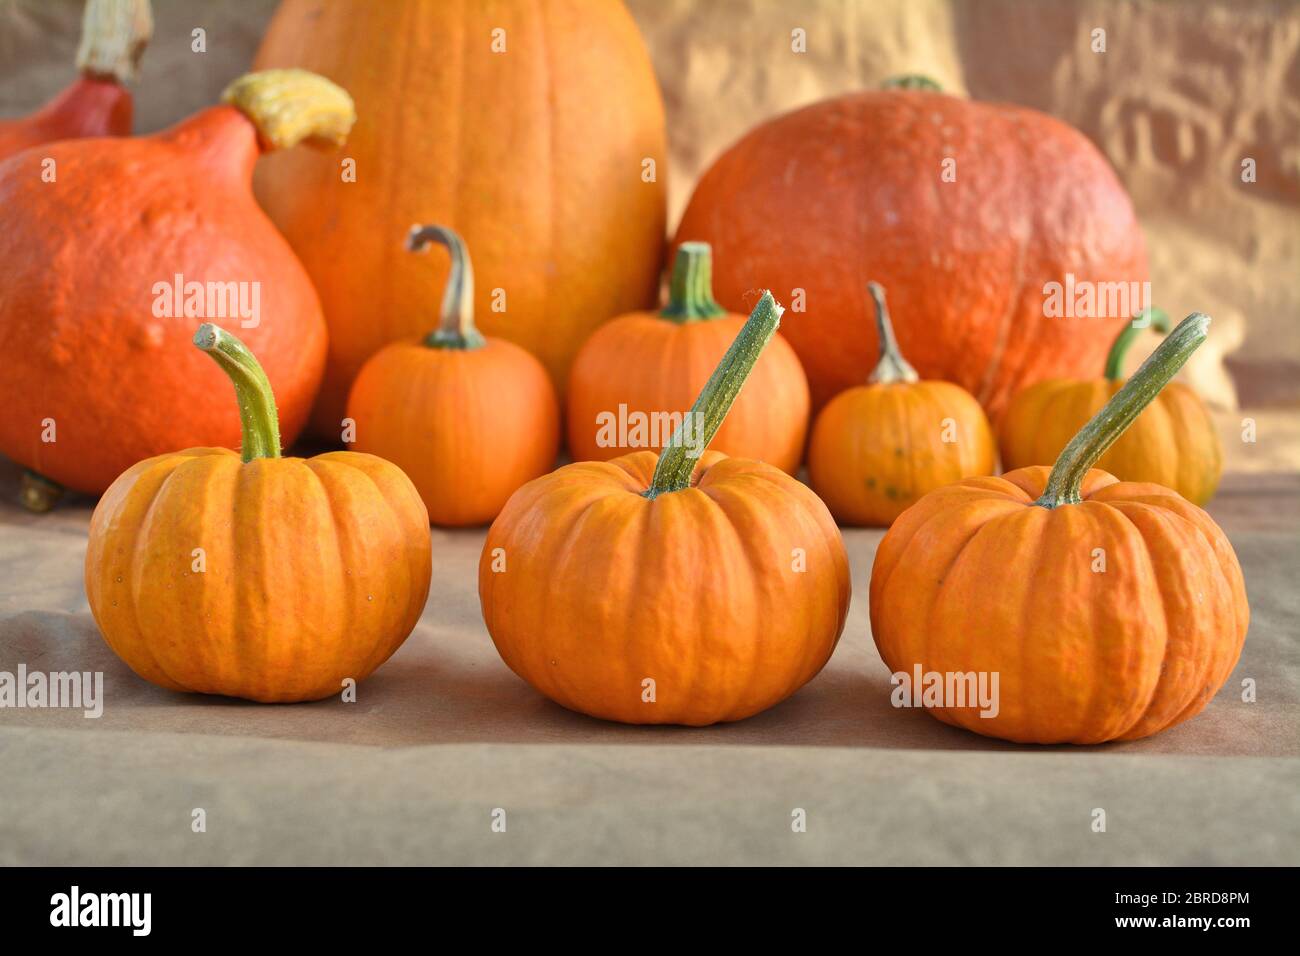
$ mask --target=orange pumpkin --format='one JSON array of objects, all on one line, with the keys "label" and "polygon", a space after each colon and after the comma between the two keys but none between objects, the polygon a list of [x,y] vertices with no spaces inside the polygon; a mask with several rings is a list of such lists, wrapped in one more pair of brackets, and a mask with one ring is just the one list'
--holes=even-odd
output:
[{"label": "orange pumpkin", "polygon": [[[6,356],[6,374],[0,378],[0,452],[59,484],[98,495],[133,462],[180,447],[236,444],[240,425],[233,409],[215,396],[218,372],[187,344],[203,317],[227,316],[258,352],[279,398],[286,439],[291,442],[303,426],[322,373],[327,333],[312,283],[284,239],[257,206],[251,191],[251,170],[261,152],[314,136],[341,143],[354,116],[348,94],[319,77],[298,72],[253,74],[231,85],[224,97],[231,104],[210,108],[152,137],[66,141],[18,154],[0,164],[0,207],[5,211],[0,247],[0,349]],[[43,158],[56,160],[57,180],[42,181]]]},{"label": "orange pumpkin", "polygon": [[[700,178],[677,231],[677,240],[708,240],[718,259],[714,283],[720,303],[734,309],[756,285],[805,290],[806,313],[786,333],[810,380],[814,409],[867,378],[877,353],[864,284],[873,277],[887,287],[900,321],[897,332],[904,351],[924,378],[952,381],[972,393],[995,421],[1016,390],[1044,378],[1085,374],[1101,361],[1103,345],[1092,336],[1079,336],[1074,319],[1044,312],[1048,282],[1072,289],[1113,282],[1139,284],[1148,278],[1145,245],[1131,202],[1103,155],[1084,135],[1050,116],[1019,106],[975,102],[914,83],[896,83],[889,88],[828,99],[766,121],[722,154]],[[1110,313],[1094,303],[1091,325],[1117,331],[1136,308]],[[763,227],[771,219],[782,224],[775,232]]]},{"label": "orange pumpkin", "polygon": [[[321,293],[330,335],[326,375],[313,417],[313,431],[336,438],[351,383],[367,358],[389,342],[424,334],[423,305],[430,276],[390,240],[415,222],[437,222],[455,229],[474,252],[479,285],[477,316],[485,334],[512,340],[542,360],[560,393],[573,354],[596,326],[614,316],[654,304],[664,249],[666,148],[663,107],[651,63],[633,19],[619,0],[549,0],[545,4],[385,0],[381,3],[283,0],[256,55],[257,68],[297,66],[328,76],[353,93],[361,118],[347,148],[356,175],[345,179],[336,159],[300,153],[272,157],[258,167],[258,197],[299,254]],[[376,294],[376,276],[383,276],[382,294]]]},{"label": "orange pumpkin", "polygon": [[427,515],[415,488],[399,468],[375,456],[338,451],[309,459],[281,458],[274,399],[265,373],[240,341],[226,331],[205,323],[193,339],[233,380],[243,425],[243,458],[224,448],[196,448],[151,458],[129,468],[106,492],[92,516],[85,568],[86,593],[95,619],[111,649],[141,677],[164,688],[275,702],[313,700],[340,693],[347,678],[360,682],[387,659],[411,632],[423,609],[430,585],[431,555]]},{"label": "orange pumpkin", "polygon": [[867,284],[875,305],[880,357],[867,385],[853,387],[835,397],[817,416],[808,455],[810,484],[841,524],[887,526],[927,492],[967,476],[991,474],[995,466],[995,451],[991,428],[977,400],[961,387],[944,381],[922,381],[899,351],[881,285],[874,282]]},{"label": "orange pumpkin", "polygon": [[[946,723],[1017,742],[1086,744],[1148,736],[1198,714],[1228,678],[1237,661],[1248,627],[1249,611],[1240,567],[1229,541],[1210,516],[1171,490],[1152,483],[1122,482],[1091,466],[1141,412],[1207,335],[1208,316],[1190,315],[1066,447],[1054,466],[1018,469],[999,477],[970,478],[934,491],[900,516],[878,547],[871,579],[871,626],[878,649],[900,686],[950,687],[948,696],[935,695],[929,712]],[[983,674],[991,706],[972,705],[970,694]]]},{"label": "orange pumpkin", "polygon": [[530,353],[506,340],[481,336],[473,322],[474,283],[471,262],[459,235],[439,225],[412,228],[407,248],[419,252],[432,240],[447,247],[451,264],[438,328],[423,338],[387,345],[365,363],[352,388],[346,414],[356,423],[355,447],[395,462],[413,479],[434,524],[453,526],[482,524],[494,519],[512,493],[526,482],[552,469],[559,446],[559,404],[544,368]]},{"label": "orange pumpkin", "polygon": [[[1204,505],[1212,498],[1222,473],[1222,449],[1213,418],[1193,388],[1173,382],[1162,390],[1150,406],[1098,461],[1097,466],[1124,481],[1154,482],[1173,489],[1195,504]],[[1149,310],[1124,329],[1115,340],[1106,361],[1104,378],[1095,380],[1055,379],[1035,384],[1016,395],[999,425],[999,442],[1004,468],[1013,469],[1053,461],[1079,427],[1097,412],[1123,386],[1123,362],[1128,350],[1140,331],[1149,325],[1160,331],[1169,332],[1168,316],[1160,310]]]},{"label": "orange pumpkin", "polygon": [[[684,243],[679,249],[671,278],[669,304],[660,312],[637,312],[622,316],[598,328],[580,350],[571,369],[567,398],[568,447],[575,460],[607,460],[638,448],[661,450],[683,410],[695,399],[746,320],[719,307],[711,290],[711,251],[706,243]],[[807,380],[795,354],[782,337],[776,336],[764,351],[710,447],[725,454],[765,461],[793,474],[799,468],[810,410]]]},{"label": "orange pumpkin", "polygon": [[479,590],[486,627],[505,663],[538,691],[567,708],[602,718],[637,724],[668,723],[702,725],[745,718],[783,700],[818,673],[831,655],[843,626],[850,597],[849,569],[843,542],[830,514],[807,487],[774,466],[705,450],[778,323],[781,309],[766,292],[689,413],[694,427],[681,427],[658,457],[645,450],[606,462],[573,463],[525,485],[513,496],[488,532],[479,567]]},{"label": "orange pumpkin", "polygon": [[36,112],[18,119],[0,121],[0,160],[33,145],[74,138],[130,135],[133,109],[132,96],[123,84],[135,78],[139,58],[152,34],[152,16],[148,0],[87,0],[84,12],[82,38],[75,63],[82,75]]}]

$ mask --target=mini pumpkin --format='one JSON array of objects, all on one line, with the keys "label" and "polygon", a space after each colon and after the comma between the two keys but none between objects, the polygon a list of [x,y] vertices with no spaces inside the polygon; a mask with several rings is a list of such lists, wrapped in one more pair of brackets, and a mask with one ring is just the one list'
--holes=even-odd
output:
[{"label": "mini pumpkin", "polygon": [[[98,495],[125,469],[143,458],[194,445],[234,446],[240,433],[234,409],[216,397],[217,373],[188,343],[204,317],[237,322],[277,390],[286,439],[291,443],[304,425],[323,371],[327,336],[319,299],[307,273],[253,198],[252,169],[262,152],[310,139],[341,143],[355,117],[346,91],[305,71],[273,71],[244,76],[224,92],[225,104],[202,111],[169,129],[148,137],[62,141],[0,162],[0,207],[5,211],[0,243],[0,350],[7,358],[0,382],[0,452],[59,485]],[[42,163],[48,157],[56,161],[56,181],[42,181]]]},{"label": "mini pumpkin", "polygon": [[1148,482],[1123,482],[1091,466],[1134,420],[1205,338],[1210,317],[1198,313],[1189,316],[1063,450],[1055,465],[1017,469],[999,477],[968,478],[930,493],[899,517],[879,545],[872,572],[870,607],[873,636],[884,660],[894,674],[933,674],[956,688],[958,679],[999,676],[994,706],[983,708],[951,697],[929,711],[941,721],[979,733],[1018,742],[1087,744],[1142,738],[1199,714],[1234,669],[1247,632],[1249,612],[1240,565],[1226,536],[1207,513],[1170,489]]},{"label": "mini pumpkin", "polygon": [[810,484],[842,525],[887,526],[927,492],[967,476],[991,474],[995,466],[995,449],[990,425],[978,401],[962,387],[945,381],[921,380],[899,351],[881,285],[872,281],[867,287],[874,302],[880,350],[878,364],[865,385],[850,388],[833,398],[816,417],[808,457]]},{"label": "mini pumpkin", "polygon": [[474,324],[474,283],[470,258],[458,233],[441,226],[416,226],[408,236],[408,249],[418,252],[434,241],[448,248],[451,263],[438,327],[422,339],[405,340],[382,348],[366,362],[351,389],[346,412],[356,425],[354,448],[393,460],[411,477],[436,525],[453,526],[482,524],[494,519],[514,490],[553,467],[559,443],[559,407],[551,382],[542,363],[512,341],[480,335]]},{"label": "mini pumpkin", "polygon": [[850,597],[849,565],[840,534],[825,506],[808,488],[775,466],[706,450],[779,321],[781,309],[765,292],[683,423],[660,455],[644,450],[605,462],[573,463],[527,484],[514,494],[488,532],[479,567],[479,590],[486,626],[505,664],[540,692],[567,708],[597,717],[637,724],[667,723],[701,725],[742,719],[777,704],[817,674],[831,655],[843,627]]},{"label": "mini pumpkin", "polygon": [[282,458],[273,391],[259,363],[237,338],[210,324],[203,324],[193,339],[233,380],[242,422],[242,457],[225,448],[194,448],[150,458],[127,469],[105,493],[92,515],[84,580],[91,611],[109,647],[141,677],[164,688],[274,702],[313,700],[341,692],[344,679],[363,680],[390,656],[412,631],[428,598],[431,564],[427,514],[415,488],[398,467],[372,455],[336,451],[308,459]]},{"label": "mini pumpkin", "polygon": [[[575,460],[608,460],[639,448],[658,451],[665,445],[680,414],[696,397],[745,322],[745,317],[724,310],[714,299],[711,286],[711,250],[707,243],[684,243],[679,247],[671,276],[669,302],[661,312],[630,312],[599,327],[580,349],[571,369],[567,395],[568,447]],[[710,447],[728,455],[762,460],[793,474],[802,458],[810,404],[808,384],[798,359],[784,338],[777,336],[768,344]]]},{"label": "mini pumpkin", "polygon": [[0,159],[32,146],[55,141],[86,137],[125,136],[131,133],[133,106],[131,94],[123,84],[135,78],[139,59],[152,34],[152,15],[149,0],[87,0],[84,10],[82,36],[76,59],[81,76],[45,105],[26,117],[0,121]]},{"label": "mini pumpkin", "polygon": [[[1216,491],[1222,472],[1222,446],[1210,411],[1192,388],[1176,382],[1166,386],[1126,433],[1117,440],[1096,464],[1121,480],[1153,482],[1173,489],[1195,504],[1204,506]],[[999,442],[1004,468],[1011,469],[1053,461],[1079,427],[1091,417],[1122,387],[1124,358],[1136,338],[1148,325],[1162,332],[1169,332],[1169,318],[1161,309],[1143,312],[1117,335],[1106,360],[1104,378],[1092,380],[1052,379],[1031,386],[1015,395],[999,426]]]}]

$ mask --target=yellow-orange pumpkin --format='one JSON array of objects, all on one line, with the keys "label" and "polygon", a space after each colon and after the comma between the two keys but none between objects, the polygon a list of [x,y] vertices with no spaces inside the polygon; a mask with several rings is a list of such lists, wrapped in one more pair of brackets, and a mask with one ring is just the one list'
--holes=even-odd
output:
[{"label": "yellow-orange pumpkin", "polygon": [[810,442],[808,459],[810,483],[841,524],[875,526],[888,525],[927,492],[967,476],[991,474],[995,466],[995,451],[991,427],[978,401],[960,386],[945,381],[921,380],[899,351],[881,286],[873,281],[868,287],[875,304],[880,359],[868,383],[837,394],[818,414]]},{"label": "yellow-orange pumpkin", "polygon": [[85,585],[90,608],[109,647],[141,677],[164,688],[275,702],[313,700],[342,692],[345,679],[362,680],[389,657],[412,631],[427,598],[431,567],[427,514],[414,487],[398,467],[374,456],[340,451],[309,459],[281,458],[274,399],[265,372],[237,338],[206,323],[193,338],[233,379],[243,425],[243,457],[223,448],[194,448],[145,460],[126,470],[104,494],[93,514],[85,565]]},{"label": "yellow-orange pumpkin", "polygon": [[[1154,482],[1171,488],[1195,504],[1204,505],[1212,498],[1222,473],[1222,449],[1215,425],[1207,407],[1191,387],[1171,382],[1097,463],[1098,467],[1124,481]],[[1075,432],[1123,386],[1123,359],[1138,333],[1149,325],[1163,332],[1169,332],[1168,315],[1157,309],[1140,315],[1117,336],[1107,358],[1104,378],[1093,380],[1052,379],[1031,386],[1015,395],[1000,423],[998,433],[1003,466],[1009,470],[1053,461]]]},{"label": "yellow-orange pumpkin", "polygon": [[[711,288],[711,251],[706,243],[685,243],[679,247],[671,279],[669,304],[660,312],[638,312],[619,317],[597,329],[579,351],[570,373],[567,396],[568,447],[575,460],[607,460],[641,448],[658,451],[666,444],[675,423],[699,393],[744,324],[745,317],[726,311],[715,302]],[[810,402],[807,381],[796,355],[779,334],[768,344],[710,447],[727,455],[762,460],[793,474],[802,459]]]},{"label": "yellow-orange pumpkin", "polygon": [[544,368],[529,352],[507,340],[481,336],[473,321],[474,284],[472,266],[461,238],[453,231],[436,225],[412,228],[407,247],[418,252],[431,241],[447,246],[451,265],[438,328],[421,339],[401,341],[384,347],[365,363],[351,390],[347,415],[355,422],[355,449],[380,456],[399,465],[414,482],[434,524],[452,526],[482,524],[493,519],[516,488],[551,469],[558,451],[559,413],[557,397]]},{"label": "yellow-orange pumpkin", "polygon": [[421,311],[431,276],[390,240],[415,222],[437,222],[455,229],[474,253],[479,289],[476,307],[481,330],[524,346],[545,364],[560,395],[571,359],[593,328],[614,316],[654,304],[664,249],[666,152],[663,108],[652,65],[635,23],[620,0],[548,0],[544,3],[284,0],[271,23],[255,60],[258,68],[299,66],[329,77],[351,91],[361,117],[348,143],[352,174],[335,157],[277,156],[258,166],[258,197],[303,261],[321,295],[329,330],[329,356],[312,422],[314,431],[336,440],[350,385],[365,360],[386,343],[427,332]]},{"label": "yellow-orange pumpkin", "polygon": [[[1205,337],[1210,318],[1194,313],[1171,334],[1148,361],[1066,447],[1050,472],[1046,466],[1019,469],[998,477],[969,478],[926,495],[895,522],[878,547],[871,582],[871,625],[878,649],[897,680],[940,681],[969,696],[940,698],[929,712],[942,721],[980,733],[1019,742],[1087,744],[1145,737],[1198,714],[1232,673],[1248,629],[1249,611],[1241,570],[1229,541],[1209,515],[1171,490],[1151,483],[1123,482],[1090,466],[1136,417]],[[969,694],[980,675],[999,680],[992,708],[972,704]]]},{"label": "yellow-orange pumpkin", "polygon": [[819,672],[834,649],[845,620],[851,592],[844,544],[829,512],[807,487],[774,466],[704,451],[780,319],[780,309],[766,292],[692,409],[698,428],[679,430],[659,457],[645,450],[606,462],[573,463],[520,488],[490,528],[479,566],[479,590],[485,623],[504,662],[537,690],[564,706],[596,717],[632,723],[708,724],[748,717],[783,700]]}]

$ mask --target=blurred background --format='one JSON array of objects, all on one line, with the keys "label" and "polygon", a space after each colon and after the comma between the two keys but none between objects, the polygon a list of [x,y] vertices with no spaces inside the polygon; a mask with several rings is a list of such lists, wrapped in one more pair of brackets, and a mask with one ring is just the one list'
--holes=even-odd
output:
[{"label": "blurred background", "polygon": [[[667,110],[670,151],[670,233],[702,169],[757,121],[825,97],[870,86],[898,72],[925,72],[949,90],[979,99],[1020,103],[1049,113],[1079,128],[1106,153],[1134,200],[1150,249],[1154,302],[1178,317],[1199,309],[1214,316],[1216,333],[1188,368],[1191,382],[1217,410],[1230,470],[1275,470],[1300,468],[1300,206],[1300,3],[1277,0],[1053,0],[628,0],[655,63]],[[229,80],[248,68],[277,0],[164,0],[155,3],[156,29],[135,91],[137,132],[154,131],[214,101]],[[25,113],[58,92],[72,77],[83,0],[0,0],[0,116]],[[1239,438],[1244,414],[1258,420],[1259,442],[1245,446]],[[206,30],[207,52],[192,53],[189,36],[197,26]],[[804,31],[807,52],[792,52],[794,30]],[[1243,160],[1254,160],[1255,182],[1242,181]],[[1096,30],[1105,30],[1105,51],[1096,53]]]}]

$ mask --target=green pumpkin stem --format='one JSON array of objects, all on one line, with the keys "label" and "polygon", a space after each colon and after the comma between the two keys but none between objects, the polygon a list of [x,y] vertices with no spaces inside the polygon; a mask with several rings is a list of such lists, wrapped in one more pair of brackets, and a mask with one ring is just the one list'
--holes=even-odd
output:
[{"label": "green pumpkin stem", "polygon": [[1081,502],[1081,484],[1087,472],[1179,371],[1191,355],[1206,339],[1211,318],[1203,313],[1192,313],[1170,333],[1130,379],[1076,435],[1061,452],[1050,474],[1044,493],[1034,504],[1051,509]]},{"label": "green pumpkin stem", "polygon": [[1153,307],[1141,310],[1121,331],[1116,337],[1107,356],[1105,367],[1105,378],[1113,383],[1123,378],[1123,367],[1126,356],[1132,345],[1144,330],[1151,328],[1163,334],[1168,333],[1170,329],[1170,318],[1164,310]]},{"label": "green pumpkin stem", "polygon": [[240,340],[229,332],[211,323],[203,323],[192,339],[195,345],[214,359],[232,381],[239,407],[242,433],[242,461],[247,462],[257,458],[279,458],[281,453],[277,411],[272,388],[264,371],[254,356]]},{"label": "green pumpkin stem", "polygon": [[879,360],[868,381],[872,383],[916,382],[919,377],[914,368],[903,358],[895,336],[885,297],[884,288],[872,280],[866,285],[874,303],[879,345]]},{"label": "green pumpkin stem", "polygon": [[136,78],[140,58],[153,33],[153,20],[149,0],[87,0],[83,13],[81,38],[75,64],[84,75],[99,78],[110,78],[123,85]]},{"label": "green pumpkin stem", "polygon": [[46,513],[52,510],[64,494],[64,487],[30,469],[23,469],[20,480],[19,501],[23,508],[34,513]]},{"label": "green pumpkin stem", "polygon": [[888,90],[893,89],[920,90],[936,92],[942,92],[942,88],[939,83],[927,76],[920,74],[902,74],[887,78],[881,85],[881,89]]},{"label": "green pumpkin stem", "polygon": [[439,326],[425,337],[423,341],[427,347],[465,350],[481,348],[485,345],[485,339],[477,329],[473,319],[474,297],[474,280],[471,262],[463,241],[455,231],[439,225],[416,225],[411,228],[407,238],[407,249],[412,252],[421,252],[432,242],[444,246],[449,252],[450,268],[441,306]]},{"label": "green pumpkin stem", "polygon": [[711,246],[704,242],[686,242],[679,245],[670,280],[669,302],[661,312],[661,316],[679,323],[709,319],[725,315],[726,311],[714,300],[711,277]]},{"label": "green pumpkin stem", "polygon": [[777,304],[769,290],[765,292],[697,398],[694,404],[659,455],[651,486],[642,494],[651,500],[661,494],[688,488],[697,462],[719,429],[764,348],[777,330],[784,309]]}]

